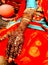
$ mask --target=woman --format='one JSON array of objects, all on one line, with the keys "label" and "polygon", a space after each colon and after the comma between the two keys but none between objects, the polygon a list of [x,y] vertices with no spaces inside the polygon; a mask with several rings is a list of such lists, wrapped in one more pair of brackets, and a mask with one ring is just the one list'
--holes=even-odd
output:
[{"label": "woman", "polygon": [[[13,40],[11,39],[12,37],[13,39],[14,35],[14,33],[11,33],[11,35],[8,42],[7,50],[11,50],[9,51],[7,51],[7,55],[9,59],[8,61],[11,62],[13,60],[15,59],[13,58],[17,58],[16,57],[20,52],[20,51],[22,48],[23,43],[24,39],[23,37],[24,35],[23,34],[25,30],[29,23],[29,21],[30,23],[33,17],[33,15],[36,10],[35,7],[36,9],[36,1],[34,0],[30,0],[32,1],[28,0],[26,4],[31,6],[28,6],[27,7],[24,12],[22,17],[21,22],[18,28],[15,33],[16,36],[15,36],[16,37],[14,41],[13,42],[12,44],[10,40]],[[9,49],[10,47],[10,43],[12,47],[11,48],[12,49]],[[29,3],[32,2],[33,2],[32,5]],[[20,47],[19,51],[18,48],[18,47]],[[13,37],[11,36],[13,35]],[[34,5],[35,5],[35,6],[34,7]],[[32,7],[32,8],[31,9],[31,7]],[[20,45],[22,46],[19,46]],[[16,52],[13,52],[14,51]]]},{"label": "woman", "polygon": [[[22,16],[21,22],[18,28],[17,28],[18,29],[12,32],[10,34],[8,34],[9,40],[8,41],[7,51],[6,50],[7,58],[8,58],[8,62],[11,62],[14,61],[15,58],[17,57],[17,55],[21,52],[22,46],[23,45],[23,41],[24,41],[24,34],[23,34],[27,26],[29,27],[33,27],[29,25],[29,26],[28,25],[33,20],[33,23],[35,20],[33,16],[34,16],[34,14],[36,14],[36,11],[38,11],[37,8],[36,4],[37,4],[35,0],[27,0],[27,3],[26,3],[27,5],[26,5],[26,9],[24,10],[24,12],[23,12],[23,16]],[[43,18],[43,15],[40,15],[40,13],[39,13],[39,16],[41,16],[41,19],[37,19],[36,22],[43,23],[41,22],[43,19],[42,19]],[[35,29],[38,29],[38,30],[44,30],[39,26],[39,28],[33,26]],[[43,27],[46,30],[45,28]],[[37,12],[38,13],[38,12]],[[40,21],[41,20],[41,21]],[[43,22],[44,23],[44,22]],[[19,49],[20,48],[20,49]]]}]

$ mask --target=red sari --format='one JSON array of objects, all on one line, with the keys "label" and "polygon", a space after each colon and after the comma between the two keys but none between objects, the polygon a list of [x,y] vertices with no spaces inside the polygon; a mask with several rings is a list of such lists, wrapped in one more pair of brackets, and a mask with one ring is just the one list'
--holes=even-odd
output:
[{"label": "red sari", "polygon": [[[28,28],[27,27],[24,33],[24,41],[22,50],[20,54],[20,56],[19,54],[15,60],[15,63],[16,61],[18,65],[48,65],[48,32],[38,31],[40,30],[35,30]],[[5,56],[6,56],[5,53],[6,48],[8,40],[7,37],[6,39],[0,42],[0,55]],[[0,36],[4,36],[2,35],[6,34],[6,32],[15,30],[17,27],[17,25],[15,25],[10,28],[10,29],[2,31],[1,33],[0,31]],[[4,33],[3,34],[3,32],[4,32]]]},{"label": "red sari", "polygon": [[42,7],[44,14],[45,17],[48,23],[48,0],[38,0],[39,2],[38,3],[40,7]]},{"label": "red sari", "polygon": [[[22,50],[20,54],[20,56],[19,54],[15,60],[15,62],[19,65],[48,65],[48,32],[37,30],[32,29],[28,28],[27,27],[24,33],[24,42]],[[5,53],[6,48],[8,40],[7,37],[6,39],[0,42],[0,55],[5,56],[6,56]],[[5,32],[12,31],[17,28],[17,25],[15,25],[13,26],[7,30],[5,30],[1,32],[0,31],[0,36],[3,36],[5,34],[7,33]],[[44,9],[44,8],[42,5],[43,9]],[[3,34],[3,32],[4,32],[4,33]]]}]

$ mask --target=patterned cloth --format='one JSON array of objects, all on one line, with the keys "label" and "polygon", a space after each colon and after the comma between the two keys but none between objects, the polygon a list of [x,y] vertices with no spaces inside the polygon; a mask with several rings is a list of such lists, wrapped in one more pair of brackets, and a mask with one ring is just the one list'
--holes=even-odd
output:
[{"label": "patterned cloth", "polygon": [[[24,38],[26,39],[24,40],[24,45],[23,45],[22,51],[20,55],[18,55],[18,57],[15,59],[15,62],[17,62],[18,65],[48,65],[48,32],[39,31],[39,30],[43,30],[41,26],[38,27],[37,25],[35,26],[35,25],[30,25],[28,26],[29,28],[26,29],[25,33],[24,33]],[[7,43],[8,42],[8,39],[6,39],[0,42],[0,55],[5,56],[5,49],[6,49]],[[48,28],[48,26],[46,25],[46,22],[44,21],[44,19],[42,19],[41,21],[32,21],[32,22],[38,22],[39,24],[41,24],[47,28]],[[11,31],[15,30],[17,28],[18,25],[16,26],[15,24],[12,28],[9,29],[8,32]],[[0,36],[6,34],[7,31],[3,31],[2,33],[0,33]],[[29,7],[28,3],[31,1],[35,3],[35,0],[28,0],[27,3],[28,6],[27,7]],[[32,6],[33,7],[36,8],[36,5],[35,4],[32,6],[32,4],[30,3],[31,6],[30,7]],[[11,21],[10,24],[14,24],[14,22]],[[33,29],[38,29],[38,30],[33,30]],[[17,21],[20,22],[20,19]],[[30,28],[32,28],[31,30]],[[35,5],[35,7],[34,6]],[[4,32],[4,33],[3,32]],[[5,44],[4,44],[5,43]]]},{"label": "patterned cloth", "polygon": [[15,61],[19,64],[17,65],[48,65],[48,43],[47,45],[48,41],[47,38],[48,40],[47,34],[48,36],[48,33],[35,30],[29,29],[28,28],[25,32],[25,39],[22,51],[20,55],[19,55]]},{"label": "patterned cloth", "polygon": [[[30,7],[36,9],[38,7],[37,4],[35,0],[27,0],[27,5],[26,6],[28,9]],[[47,29],[48,27],[45,21],[44,18],[39,21],[32,21],[32,22],[37,22],[43,25],[43,26],[45,26]],[[29,25],[29,27],[34,28],[34,29],[43,30],[40,26],[35,26],[35,25],[33,25],[31,26]],[[45,10],[47,10],[47,7],[43,7],[46,8]],[[39,0],[40,1],[40,0]],[[44,0],[43,1],[44,1]],[[40,3],[40,2],[39,2]],[[43,2],[44,3],[44,2]],[[46,4],[47,5],[47,4]],[[45,14],[46,15],[46,14]]]},{"label": "patterned cloth", "polygon": [[[17,57],[15,60],[15,64],[16,63],[19,65],[48,65],[48,32],[38,31],[40,30],[35,30],[28,28],[27,28],[24,34],[24,42],[23,47],[21,52]],[[1,56],[5,56],[6,54],[5,50],[6,52],[6,50],[8,39],[7,37],[6,39],[0,42],[0,54]],[[10,32],[16,29],[18,25],[15,25],[13,26],[9,29],[8,30],[4,30],[4,31],[0,33],[0,37],[1,36],[5,34],[10,31]],[[3,32],[4,32],[4,33],[3,34]]]},{"label": "patterned cloth", "polygon": [[[35,0],[27,0],[27,3],[26,3],[26,8],[34,8],[34,9],[37,9],[37,4]],[[46,21],[44,20],[44,18],[39,21],[36,21],[36,20],[32,20],[32,22],[36,22],[43,25],[43,26],[45,26],[45,28],[48,28],[48,25],[46,24]],[[30,28],[37,29],[37,30],[43,30],[44,31],[44,29],[41,26],[38,26],[38,25],[29,25],[28,27]],[[21,21],[21,18],[16,21],[19,22]],[[14,24],[15,22],[13,23]],[[12,21],[11,21],[12,22]],[[12,23],[11,23],[12,24]]]},{"label": "patterned cloth", "polygon": [[48,23],[48,0],[37,0],[39,1],[38,4],[41,8],[42,7],[45,17]]}]

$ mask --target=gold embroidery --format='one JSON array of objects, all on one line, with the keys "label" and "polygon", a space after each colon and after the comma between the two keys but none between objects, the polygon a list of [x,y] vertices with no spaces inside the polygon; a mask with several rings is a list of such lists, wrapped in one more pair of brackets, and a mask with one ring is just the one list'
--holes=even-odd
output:
[{"label": "gold embroidery", "polygon": [[31,37],[32,39],[36,37],[38,33],[38,31],[37,31],[33,33],[32,32]]},{"label": "gold embroidery", "polygon": [[27,63],[31,61],[31,59],[30,58],[25,56],[26,57],[24,57],[19,61],[25,62],[23,63]]},{"label": "gold embroidery", "polygon": [[47,9],[47,13],[48,15],[48,11]]},{"label": "gold embroidery", "polygon": [[36,40],[35,43],[37,46],[41,46],[42,44],[40,40]]},{"label": "gold embroidery", "polygon": [[27,44],[28,47],[32,39],[30,38]]},{"label": "gold embroidery", "polygon": [[43,61],[44,65],[48,65],[48,59],[47,59]]},{"label": "gold embroidery", "polygon": [[32,33],[27,44],[28,47],[32,39],[36,37],[38,32],[33,32],[35,33]]},{"label": "gold embroidery", "polygon": [[46,57],[48,57],[48,50],[46,53]]},{"label": "gold embroidery", "polygon": [[39,49],[35,46],[34,47],[30,47],[29,52],[30,55],[34,57],[38,57],[40,54],[40,53]]}]

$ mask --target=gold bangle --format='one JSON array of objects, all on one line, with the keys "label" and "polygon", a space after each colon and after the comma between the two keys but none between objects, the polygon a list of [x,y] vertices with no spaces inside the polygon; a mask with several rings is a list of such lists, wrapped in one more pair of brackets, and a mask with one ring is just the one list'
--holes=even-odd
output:
[{"label": "gold bangle", "polygon": [[33,14],[36,10],[33,8],[26,8],[24,12],[25,13],[27,13],[33,15]]},{"label": "gold bangle", "polygon": [[25,18],[22,19],[26,20],[30,22],[32,20]]}]

